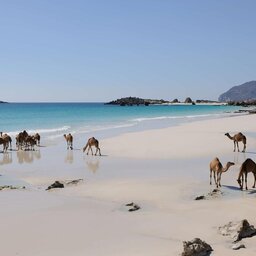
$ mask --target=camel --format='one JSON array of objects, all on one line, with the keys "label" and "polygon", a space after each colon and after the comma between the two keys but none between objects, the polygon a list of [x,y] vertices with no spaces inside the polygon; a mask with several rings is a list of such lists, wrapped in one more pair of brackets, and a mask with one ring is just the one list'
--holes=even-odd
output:
[{"label": "camel", "polygon": [[33,135],[32,136],[35,141],[36,141],[36,145],[39,146],[40,146],[40,135],[41,134],[37,133]]},{"label": "camel", "polygon": [[238,142],[242,141],[244,145],[243,151],[241,152],[245,152],[246,146],[246,137],[240,132],[236,134],[232,137],[232,135],[231,137],[229,133],[225,133],[226,136],[230,139],[234,141],[234,153],[236,150],[236,145],[239,153],[239,147]]},{"label": "camel", "polygon": [[92,146],[94,146],[96,147],[96,151],[95,154],[96,156],[98,151],[99,151],[99,155],[101,156],[100,147],[99,149],[99,144],[98,140],[93,137],[92,137],[88,139],[87,143],[83,149],[83,151],[84,153],[88,146],[87,156],[89,153],[90,148],[91,150],[92,156],[93,154]]},{"label": "camel", "polygon": [[5,133],[4,135],[1,131],[0,133],[0,137],[6,140],[7,141],[8,141],[7,145],[7,149],[9,145],[11,150],[12,150],[12,141],[11,137],[7,134]]},{"label": "camel", "polygon": [[63,135],[67,143],[67,149],[69,149],[69,147],[72,151],[73,149],[73,137],[70,132],[67,136],[66,134]]},{"label": "camel", "polygon": [[0,145],[3,144],[3,152],[6,152],[8,148],[9,140],[8,142],[7,138],[0,137]]},{"label": "camel", "polygon": [[25,140],[28,135],[28,134],[25,129],[24,131],[19,133],[16,137],[16,145],[18,149],[21,148],[22,150],[22,146],[25,145]]},{"label": "camel", "polygon": [[245,178],[245,182],[246,190],[248,190],[247,183],[247,174],[250,172],[252,172],[254,176],[254,183],[252,188],[255,188],[256,178],[256,164],[252,159],[248,158],[241,164],[240,170],[237,181],[239,185],[241,190],[243,190],[243,186],[244,180]]},{"label": "camel", "polygon": [[[217,157],[210,162],[210,186],[212,183],[212,171],[214,174],[214,178],[217,189],[219,187],[221,187],[221,182],[220,184],[221,178],[222,173],[227,171],[230,167],[231,166],[235,164],[232,162],[227,162],[224,168],[221,163]],[[217,181],[216,178],[216,173],[217,175]]]}]

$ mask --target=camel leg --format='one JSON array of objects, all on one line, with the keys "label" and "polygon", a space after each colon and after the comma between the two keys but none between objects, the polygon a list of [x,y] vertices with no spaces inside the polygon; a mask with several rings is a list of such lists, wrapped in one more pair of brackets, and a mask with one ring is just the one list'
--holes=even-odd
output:
[{"label": "camel leg", "polygon": [[237,146],[238,152],[240,152],[239,147],[238,141],[236,142]]},{"label": "camel leg", "polygon": [[222,175],[221,171],[218,175],[218,184],[220,188],[221,186],[221,182],[220,184],[221,178],[221,173]]},{"label": "camel leg", "polygon": [[233,152],[237,151],[236,150],[236,144],[234,140],[234,148]]},{"label": "camel leg", "polygon": [[210,185],[212,185],[212,170],[210,168]]},{"label": "camel leg", "polygon": [[248,190],[247,183],[247,171],[245,174],[245,182],[246,190]]},{"label": "camel leg", "polygon": [[214,177],[215,183],[218,189],[218,185],[216,179],[216,173],[214,171]]},{"label": "camel leg", "polygon": [[254,174],[254,184],[252,188],[255,188],[256,178],[256,173],[252,173]]},{"label": "camel leg", "polygon": [[92,147],[90,147],[92,155],[93,155],[93,152]]},{"label": "camel leg", "polygon": [[245,152],[246,146],[246,144],[244,144],[244,147],[242,152]]},{"label": "camel leg", "polygon": [[71,141],[70,145],[70,149],[73,150],[73,143]]},{"label": "camel leg", "polygon": [[100,148],[98,148],[99,152],[100,157],[101,155],[101,153]]}]

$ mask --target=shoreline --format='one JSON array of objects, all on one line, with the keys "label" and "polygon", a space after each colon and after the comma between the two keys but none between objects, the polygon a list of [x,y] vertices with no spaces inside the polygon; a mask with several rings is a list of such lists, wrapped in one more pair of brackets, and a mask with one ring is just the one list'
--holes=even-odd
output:
[{"label": "shoreline", "polygon": [[[153,256],[178,255],[182,252],[182,241],[199,237],[212,245],[215,255],[255,255],[256,236],[242,241],[246,244],[246,250],[232,251],[230,240],[218,234],[217,227],[227,223],[245,218],[255,227],[254,191],[251,187],[252,183],[252,175],[248,175],[249,191],[240,191],[236,180],[241,163],[248,157],[255,159],[256,125],[253,115],[239,115],[239,116],[190,122],[173,127],[122,134],[114,137],[101,140],[100,144],[103,157],[88,156],[79,150],[85,142],[78,141],[73,151],[67,151],[64,139],[59,145],[38,148],[36,152],[23,152],[20,157],[18,151],[8,152],[11,160],[8,164],[1,163],[1,178],[9,178],[15,183],[29,184],[26,189],[8,190],[0,191],[2,195],[0,216],[2,229],[0,237],[3,243],[1,250],[4,256],[51,256],[114,255],[136,256],[147,255]],[[194,201],[195,197],[212,191],[216,186],[209,186],[209,163],[216,155],[224,165],[228,161],[235,161],[235,166],[222,176],[222,196],[202,201]],[[223,135],[226,131],[232,134],[239,131],[247,135],[248,144],[246,154],[233,152],[233,142]],[[65,181],[74,179],[84,179],[80,183],[60,189],[45,191],[47,187],[56,180]],[[141,207],[138,211],[130,212],[125,204],[135,202]],[[24,160],[21,164],[20,159]]]}]

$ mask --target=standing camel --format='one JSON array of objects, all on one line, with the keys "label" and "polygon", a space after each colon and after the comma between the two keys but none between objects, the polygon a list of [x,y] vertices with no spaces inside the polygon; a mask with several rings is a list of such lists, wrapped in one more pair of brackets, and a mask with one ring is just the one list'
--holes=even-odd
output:
[{"label": "standing camel", "polygon": [[246,137],[240,132],[234,135],[235,136],[230,136],[230,134],[229,133],[225,133],[226,136],[230,139],[234,141],[234,153],[236,149],[236,145],[239,153],[239,147],[238,142],[242,141],[244,145],[243,151],[241,152],[245,152],[246,146]]},{"label": "standing camel", "polygon": [[243,190],[243,186],[244,180],[245,178],[245,182],[246,190],[248,190],[247,183],[247,174],[250,172],[252,172],[254,176],[254,183],[253,188],[255,188],[256,176],[256,163],[252,160],[249,158],[247,158],[242,164],[240,168],[240,170],[237,181],[239,185],[241,190]]},{"label": "standing camel", "polygon": [[[217,157],[210,162],[210,186],[212,183],[212,171],[214,174],[214,178],[217,189],[219,187],[221,187],[221,182],[220,184],[221,178],[222,173],[227,171],[230,167],[231,166],[235,164],[232,162],[227,162],[225,167],[223,167],[221,163]],[[216,178],[216,173],[217,175],[217,181]]]},{"label": "standing camel", "polygon": [[11,150],[12,150],[12,140],[10,136],[6,133],[4,135],[1,131],[0,133],[0,137],[6,140],[7,142],[8,140],[7,147],[7,149],[9,145]]},{"label": "standing camel", "polygon": [[39,133],[35,133],[37,134],[32,135],[33,139],[36,141],[36,145],[39,146],[40,146],[40,138],[41,138]]},{"label": "standing camel", "polygon": [[88,139],[87,143],[83,149],[83,151],[84,153],[88,146],[87,156],[88,155],[90,148],[91,150],[92,156],[93,154],[92,146],[94,146],[96,147],[96,151],[95,154],[96,156],[98,151],[99,151],[99,155],[101,156],[100,147],[99,149],[99,144],[98,140],[93,137],[92,137]]},{"label": "standing camel", "polygon": [[0,145],[3,144],[3,152],[6,152],[8,148],[9,141],[5,138],[0,137]]},{"label": "standing camel", "polygon": [[73,137],[70,132],[67,136],[66,134],[63,135],[67,143],[67,149],[69,149],[69,147],[72,151],[73,147]]}]

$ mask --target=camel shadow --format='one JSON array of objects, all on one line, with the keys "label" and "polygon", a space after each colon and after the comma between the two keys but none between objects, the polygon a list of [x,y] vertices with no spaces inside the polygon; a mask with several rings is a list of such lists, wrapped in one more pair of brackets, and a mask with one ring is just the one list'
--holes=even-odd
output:
[{"label": "camel shadow", "polygon": [[223,185],[221,186],[231,190],[236,191],[241,191],[241,189],[239,187],[227,185]]},{"label": "camel shadow", "polygon": [[244,153],[252,154],[256,154],[256,152],[251,152],[247,151]]}]

